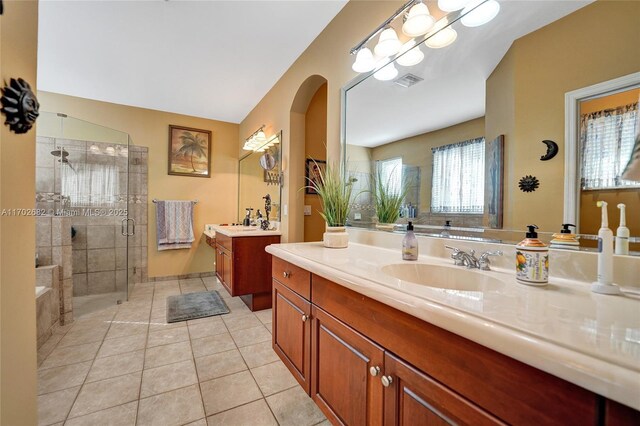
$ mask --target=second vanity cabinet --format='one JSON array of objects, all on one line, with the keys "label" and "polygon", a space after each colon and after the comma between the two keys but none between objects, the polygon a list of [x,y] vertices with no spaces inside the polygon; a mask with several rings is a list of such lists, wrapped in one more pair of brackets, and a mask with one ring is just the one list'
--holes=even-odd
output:
[{"label": "second vanity cabinet", "polygon": [[[638,412],[597,395],[589,391],[395,309],[323,278],[273,256],[273,347],[293,375],[333,424],[358,425],[521,424],[633,424],[639,420]],[[609,421],[620,408],[628,420]]]}]

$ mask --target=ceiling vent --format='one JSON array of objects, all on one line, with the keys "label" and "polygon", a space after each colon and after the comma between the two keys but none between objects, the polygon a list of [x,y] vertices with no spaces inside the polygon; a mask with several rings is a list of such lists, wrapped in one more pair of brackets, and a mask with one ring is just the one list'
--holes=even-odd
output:
[{"label": "ceiling vent", "polygon": [[393,81],[397,84],[403,87],[407,88],[423,80],[423,78],[422,78],[410,73],[408,73]]}]

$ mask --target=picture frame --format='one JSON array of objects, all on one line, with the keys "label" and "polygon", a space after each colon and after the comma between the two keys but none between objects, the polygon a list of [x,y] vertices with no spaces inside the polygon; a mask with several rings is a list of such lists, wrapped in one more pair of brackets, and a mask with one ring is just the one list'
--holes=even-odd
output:
[{"label": "picture frame", "polygon": [[306,161],[305,173],[306,181],[305,194],[314,195],[318,194],[311,186],[310,181],[317,182],[321,173],[323,173],[326,169],[326,161],[322,160],[317,160],[309,158]]},{"label": "picture frame", "polygon": [[168,156],[168,174],[178,176],[200,177],[209,178],[211,175],[211,158],[212,132],[209,130],[199,129],[173,125],[169,125]]}]

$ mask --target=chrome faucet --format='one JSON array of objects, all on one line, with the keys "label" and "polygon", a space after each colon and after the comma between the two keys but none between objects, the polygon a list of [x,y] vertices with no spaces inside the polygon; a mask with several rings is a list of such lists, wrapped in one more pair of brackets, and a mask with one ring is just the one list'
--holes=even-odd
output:
[{"label": "chrome faucet", "polygon": [[464,266],[468,269],[473,269],[490,270],[490,263],[489,256],[499,256],[503,255],[503,251],[489,251],[485,252],[478,258],[475,257],[475,250],[472,250],[468,253],[455,247],[445,245],[445,248],[452,250],[451,258],[454,260],[454,264],[458,266]]}]

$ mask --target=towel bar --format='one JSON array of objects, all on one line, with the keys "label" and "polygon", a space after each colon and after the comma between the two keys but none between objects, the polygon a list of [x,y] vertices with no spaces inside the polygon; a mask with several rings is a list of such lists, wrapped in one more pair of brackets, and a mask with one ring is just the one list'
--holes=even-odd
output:
[{"label": "towel bar", "polygon": [[[158,203],[156,202],[161,201],[159,200],[154,198],[153,200],[152,198],[152,202],[154,203]],[[196,199],[197,200],[192,200],[191,202],[195,204],[196,204],[200,201]]]}]

